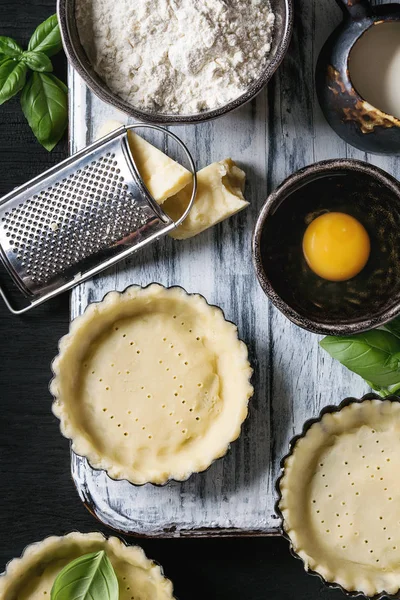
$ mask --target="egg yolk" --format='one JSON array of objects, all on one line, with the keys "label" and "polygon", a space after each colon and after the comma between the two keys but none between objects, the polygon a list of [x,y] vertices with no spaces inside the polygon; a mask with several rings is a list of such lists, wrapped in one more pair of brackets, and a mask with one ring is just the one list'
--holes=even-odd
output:
[{"label": "egg yolk", "polygon": [[356,276],[364,267],[368,260],[370,252],[370,240],[367,232],[361,223],[353,217],[347,214],[339,212],[331,212],[322,215],[313,220],[307,228],[303,240],[303,250],[305,258],[310,268],[319,276],[330,281],[344,281]]}]

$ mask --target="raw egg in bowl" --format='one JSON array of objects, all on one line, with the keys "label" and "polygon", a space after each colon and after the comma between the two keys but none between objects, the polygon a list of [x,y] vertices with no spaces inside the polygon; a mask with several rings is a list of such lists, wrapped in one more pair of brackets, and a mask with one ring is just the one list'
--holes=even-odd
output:
[{"label": "raw egg in bowl", "polygon": [[370,239],[365,227],[355,218],[347,213],[332,211],[328,211],[313,219],[305,231],[303,239],[303,253],[309,267],[319,276],[330,281],[345,281],[358,275],[367,263],[370,253]]},{"label": "raw egg in bowl", "polygon": [[377,167],[356,160],[338,159],[320,162],[298,171],[282,183],[267,199],[259,215],[253,235],[253,260],[257,276],[264,291],[283,314],[296,324],[315,333],[345,335],[367,330],[389,321],[400,312],[400,183]]}]

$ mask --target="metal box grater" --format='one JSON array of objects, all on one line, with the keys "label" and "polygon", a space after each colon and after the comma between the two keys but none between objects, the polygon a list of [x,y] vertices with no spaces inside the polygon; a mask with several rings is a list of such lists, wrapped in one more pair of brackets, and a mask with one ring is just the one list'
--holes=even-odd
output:
[{"label": "metal box grater", "polygon": [[[138,124],[120,128],[5,196],[0,203],[0,257],[8,273],[30,304],[21,309],[14,308],[1,286],[0,293],[10,311],[16,314],[25,312],[94,275],[175,228],[185,219],[193,204],[197,186],[194,162],[187,148],[179,138],[170,132],[154,125]],[[193,188],[189,205],[178,221],[174,222],[165,214],[144,185],[129,149],[128,130],[136,128],[155,129],[172,137],[182,148],[188,160],[193,177]]]}]

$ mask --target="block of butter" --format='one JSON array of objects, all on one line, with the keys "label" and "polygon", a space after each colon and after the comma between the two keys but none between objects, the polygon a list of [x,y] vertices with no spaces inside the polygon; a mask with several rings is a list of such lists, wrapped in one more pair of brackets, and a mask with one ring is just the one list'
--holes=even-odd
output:
[{"label": "block of butter", "polygon": [[[185,239],[198,234],[210,227],[235,214],[249,205],[243,195],[245,183],[245,172],[237,167],[232,159],[228,158],[222,161],[213,163],[204,168],[197,173],[198,190],[194,204],[188,216],[182,224],[170,233],[171,237],[178,239]],[[167,199],[163,205],[163,210],[176,221],[182,215],[190,200],[192,188],[191,184],[175,195]]]},{"label": "block of butter", "polygon": [[[186,239],[194,236],[245,208],[248,204],[243,195],[245,183],[245,172],[235,165],[233,159],[228,158],[219,162],[212,163],[198,172],[197,177],[198,187],[195,202],[188,216],[181,225],[170,233],[171,237],[178,239]],[[192,191],[192,176],[189,171],[139,136],[131,131],[129,135],[130,148],[138,169],[148,190],[169,216],[176,221],[183,213],[189,202]],[[103,124],[98,133],[97,138],[102,137],[121,126],[120,122],[110,120]]]},{"label": "block of butter", "polygon": [[[130,148],[138,170],[146,186],[150,193],[157,202],[161,204],[169,197],[175,194],[192,182],[192,174],[185,168],[138,135],[131,130],[128,133]],[[97,138],[103,137],[122,126],[121,122],[113,120],[109,120],[102,125],[98,132]]]}]

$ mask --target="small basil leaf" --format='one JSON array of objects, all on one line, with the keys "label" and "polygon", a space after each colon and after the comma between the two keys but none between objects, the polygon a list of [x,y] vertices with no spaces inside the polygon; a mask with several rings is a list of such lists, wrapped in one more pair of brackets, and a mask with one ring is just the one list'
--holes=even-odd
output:
[{"label": "small basil leaf", "polygon": [[385,330],[372,330],[368,332],[347,337],[327,336],[320,343],[321,347],[350,370],[356,373],[375,386],[386,388],[391,385],[400,383],[399,358],[396,354],[400,352],[400,339]]},{"label": "small basil leaf", "polygon": [[12,38],[4,36],[0,36],[0,53],[8,57],[13,58],[19,58],[23,51],[22,47],[16,42]]},{"label": "small basil leaf", "polygon": [[61,35],[57,17],[55,13],[37,27],[30,40],[28,47],[28,51],[44,52],[48,56],[52,56],[60,51],[62,47]]},{"label": "small basil leaf", "polygon": [[118,600],[119,596],[119,589],[117,577],[105,551],[85,555],[78,558],[67,565],[58,575],[53,585],[51,592],[51,600]]},{"label": "small basil leaf", "polygon": [[53,75],[35,72],[33,72],[31,77],[24,89],[21,98],[21,103],[24,114],[30,126],[39,142],[50,152],[62,137],[66,129],[68,120],[68,110],[67,87],[57,78]]},{"label": "small basil leaf", "polygon": [[41,72],[52,72],[53,68],[52,62],[48,56],[42,52],[32,51],[27,51],[22,54],[21,59],[31,70]]},{"label": "small basil leaf", "polygon": [[24,87],[26,79],[27,67],[23,62],[18,62],[13,59],[6,59],[0,62],[0,105],[2,104],[14,96]]}]

